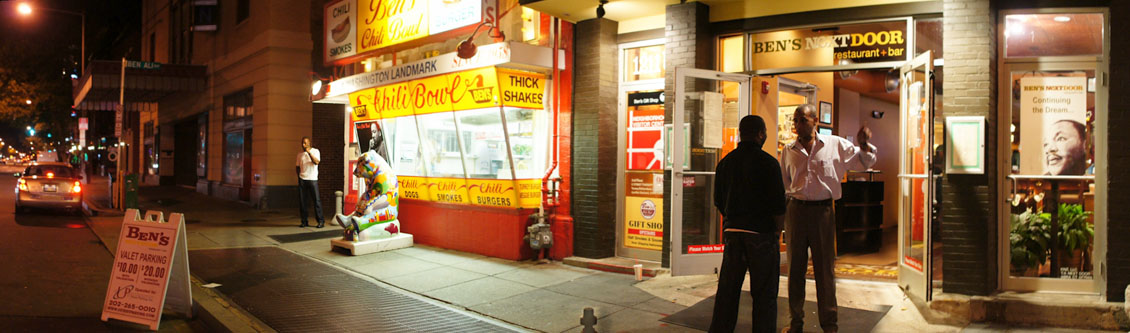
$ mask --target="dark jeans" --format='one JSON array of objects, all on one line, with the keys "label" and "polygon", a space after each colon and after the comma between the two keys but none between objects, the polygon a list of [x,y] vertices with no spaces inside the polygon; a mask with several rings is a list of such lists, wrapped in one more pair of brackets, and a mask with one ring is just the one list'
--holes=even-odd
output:
[{"label": "dark jeans", "polygon": [[317,181],[315,180],[305,180],[299,179],[299,189],[300,201],[299,206],[302,226],[308,224],[308,218],[307,201],[313,201],[315,217],[319,224],[324,224],[324,217],[319,195]]},{"label": "dark jeans", "polygon": [[808,249],[811,248],[813,268],[816,286],[819,323],[825,331],[838,330],[837,305],[834,271],[835,249],[835,219],[834,205],[805,205],[795,200],[790,200],[787,206],[786,217],[786,236],[789,270],[788,293],[791,322],[790,326],[798,333],[803,326],[804,304],[806,295],[805,276],[807,271]]},{"label": "dark jeans", "polygon": [[750,274],[750,293],[753,300],[753,332],[772,332],[776,331],[777,301],[779,286],[780,260],[778,241],[779,233],[759,234],[732,231],[724,233],[724,251],[710,332],[733,332],[736,325],[741,290],[747,270]]}]

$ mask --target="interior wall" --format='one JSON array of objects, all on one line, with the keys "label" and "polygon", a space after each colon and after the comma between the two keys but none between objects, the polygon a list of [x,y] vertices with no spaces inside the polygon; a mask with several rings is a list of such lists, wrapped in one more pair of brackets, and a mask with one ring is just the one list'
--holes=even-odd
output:
[{"label": "interior wall", "polygon": [[[898,195],[899,191],[897,178],[899,164],[900,118],[898,105],[885,101],[864,96],[859,96],[859,104],[857,121],[861,124],[854,127],[840,127],[840,133],[844,137],[852,136],[853,141],[860,125],[869,127],[872,132],[871,142],[878,150],[876,163],[872,169],[883,171],[875,178],[884,182],[884,227],[897,227],[898,221]],[[878,111],[883,112],[883,117],[879,119],[872,118],[872,111]]]}]

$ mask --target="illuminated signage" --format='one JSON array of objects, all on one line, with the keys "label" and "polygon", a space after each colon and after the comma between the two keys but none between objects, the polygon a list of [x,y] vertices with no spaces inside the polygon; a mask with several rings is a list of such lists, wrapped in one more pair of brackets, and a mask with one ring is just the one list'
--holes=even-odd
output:
[{"label": "illuminated signage", "polygon": [[650,46],[626,49],[624,51],[624,81],[633,81],[663,78],[665,74],[664,67],[664,45]]},{"label": "illuminated signage", "polygon": [[544,99],[545,76],[541,74],[486,67],[477,69],[429,77],[366,89],[349,94],[350,104],[353,108],[353,121],[371,120],[419,114],[477,109],[501,105],[542,110]]},{"label": "illuminated signage", "polygon": [[343,0],[326,5],[324,12],[325,62],[331,62],[368,52],[480,23],[484,17],[484,13],[493,13],[495,0]]},{"label": "illuminated signage", "polygon": [[763,64],[781,64],[790,62],[780,58],[774,59],[770,57],[788,57],[796,61],[805,61],[809,63],[795,63],[790,65],[803,66],[822,66],[829,65],[828,60],[837,64],[908,60],[909,55],[907,51],[907,32],[905,20],[894,21],[845,25],[812,29],[804,29],[757,33],[751,35],[750,50],[753,57],[755,67],[762,68]]}]

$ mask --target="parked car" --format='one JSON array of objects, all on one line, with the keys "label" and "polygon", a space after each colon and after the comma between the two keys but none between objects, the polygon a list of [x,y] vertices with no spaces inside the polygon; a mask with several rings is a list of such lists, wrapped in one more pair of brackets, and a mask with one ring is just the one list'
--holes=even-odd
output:
[{"label": "parked car", "polygon": [[21,173],[15,173],[17,179],[15,209],[18,214],[28,208],[41,208],[66,209],[81,211],[83,194],[79,171],[64,163],[58,162],[32,163]]}]

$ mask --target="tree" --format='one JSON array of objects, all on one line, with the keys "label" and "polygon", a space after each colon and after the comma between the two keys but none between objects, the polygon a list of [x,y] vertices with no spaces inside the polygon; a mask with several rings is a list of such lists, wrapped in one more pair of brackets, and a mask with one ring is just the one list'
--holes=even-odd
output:
[{"label": "tree", "polygon": [[8,122],[18,129],[24,126],[34,126],[39,134],[53,133],[51,140],[41,137],[37,141],[48,143],[70,136],[76,121],[70,115],[72,99],[72,86],[69,74],[74,72],[73,60],[63,52],[44,43],[37,43],[25,38],[0,38],[0,121]]}]

